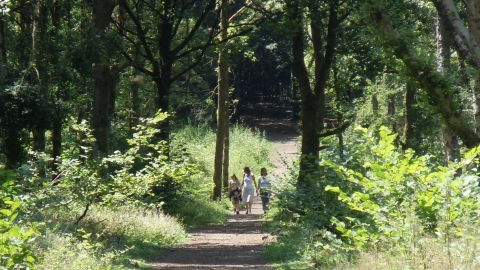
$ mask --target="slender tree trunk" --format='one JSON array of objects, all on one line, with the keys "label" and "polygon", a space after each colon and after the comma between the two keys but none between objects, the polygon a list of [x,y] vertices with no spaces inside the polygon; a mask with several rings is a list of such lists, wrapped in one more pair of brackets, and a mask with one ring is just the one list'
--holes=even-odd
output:
[{"label": "slender tree trunk", "polygon": [[[62,108],[62,104],[64,101],[61,95],[59,89],[55,93],[56,96],[55,101],[55,105],[53,109],[54,113],[52,120],[52,131],[51,140],[52,148],[51,157],[52,159],[50,167],[53,172],[56,172],[52,176],[53,179],[55,179],[59,172],[57,172],[57,161],[58,157],[61,155],[62,133],[64,117],[64,112]],[[50,32],[50,40],[55,40],[57,37],[58,31],[61,26],[62,10],[63,5],[60,2],[60,0],[56,0],[53,4],[51,10],[51,14],[52,28]],[[51,56],[51,66],[57,67],[59,60],[59,54],[54,52]],[[67,7],[68,12],[70,7]]]},{"label": "slender tree trunk", "polygon": [[[46,22],[48,15],[48,9],[46,5],[42,3],[38,3],[36,7],[36,11],[34,16],[32,34],[32,60],[35,64],[35,72],[31,72],[31,78],[32,82],[36,82],[40,89],[40,94],[41,102],[46,101],[49,94],[47,91],[47,86],[49,82],[48,78],[46,58],[48,58],[49,52],[47,37],[47,26]],[[38,114],[38,121],[32,132],[33,134],[33,138],[34,150],[41,152],[45,151],[46,142],[46,138],[45,134],[47,126],[47,121],[48,117],[45,115]]]},{"label": "slender tree trunk", "polygon": [[411,82],[407,82],[406,88],[405,99],[404,123],[405,121],[404,128],[404,132],[402,146],[402,153],[405,153],[407,149],[412,148],[413,135],[414,135],[413,131],[413,127],[414,117],[413,111],[415,99],[415,90],[414,86]]},{"label": "slender tree trunk", "polygon": [[[228,54],[227,43],[221,49],[219,53],[218,66],[218,97],[217,120],[217,130],[216,145],[214,163],[214,182],[213,199],[220,199],[222,194],[222,177],[224,177],[223,169],[227,169],[227,178],[228,176],[228,166],[225,162],[229,158],[225,159],[224,154],[228,154],[228,148],[225,150],[226,142],[225,144],[226,134],[228,131],[228,104],[229,102],[228,97],[229,89],[228,66]],[[221,0],[221,15],[220,30],[222,31],[221,36],[221,40],[225,40],[227,38],[228,20],[228,0]],[[223,180],[229,181],[228,178]]]},{"label": "slender tree trunk", "polygon": [[100,157],[105,157],[108,153],[108,135],[110,124],[109,114],[110,94],[111,87],[112,82],[110,74],[110,68],[107,64],[99,63],[95,69],[95,82],[93,117],[94,136],[96,140],[96,149]]},{"label": "slender tree trunk", "polygon": [[[468,29],[472,38],[478,43],[480,43],[480,2],[476,0],[463,0],[466,7],[465,11],[466,11],[467,15]],[[474,102],[474,115],[476,126],[476,132],[480,134],[480,72],[477,72],[472,81],[474,82],[473,88],[475,104]],[[480,71],[480,66],[478,68]]]},{"label": "slender tree trunk", "polygon": [[[169,113],[169,104],[171,81],[170,81],[172,70],[173,62],[167,62],[162,65],[160,73],[162,75],[157,79],[155,81],[157,88],[157,109],[158,109],[165,113]],[[161,122],[159,127],[160,131],[158,138],[169,143],[170,126],[168,119]]]},{"label": "slender tree trunk", "polygon": [[[340,109],[341,105],[344,100],[341,89],[338,82],[338,70],[337,65],[334,65],[333,68],[334,90],[335,88],[336,101],[338,110],[336,114],[337,114],[337,121],[338,125],[340,125],[344,122],[343,116]],[[338,135],[338,151],[340,159],[341,160],[345,159],[344,158],[344,145],[343,132],[339,131],[337,137]]]},{"label": "slender tree trunk", "polygon": [[3,89],[3,88],[7,74],[8,69],[7,62],[6,54],[5,39],[4,22],[4,18],[0,18],[0,88]]},{"label": "slender tree trunk", "polygon": [[393,132],[396,133],[398,129],[397,128],[395,120],[396,112],[396,95],[394,94],[390,94],[388,97],[387,111],[387,115],[392,125],[391,127]]},{"label": "slender tree trunk", "polygon": [[132,131],[135,126],[140,122],[138,122],[140,115],[140,108],[139,87],[139,83],[141,79],[140,74],[140,73],[137,69],[133,69],[132,76],[133,74],[133,80],[131,84],[130,100],[131,104],[131,108],[132,112],[129,118],[129,129]]},{"label": "slender tree trunk", "polygon": [[297,81],[301,98],[301,113],[302,123],[301,130],[302,136],[301,153],[300,170],[297,182],[304,183],[308,174],[316,170],[319,147],[317,128],[317,100],[310,86],[307,69],[304,60],[304,40],[303,15],[297,1],[287,1],[287,13],[290,21],[294,26],[294,31],[292,37],[293,73]]},{"label": "slender tree trunk", "polygon": [[61,154],[62,132],[62,126],[63,119],[60,117],[54,117],[54,119],[52,123],[52,133],[51,137],[52,147],[52,151],[51,155],[52,159],[52,165],[51,167],[52,171],[56,172],[57,170],[57,162],[58,156],[59,158]]},{"label": "slender tree trunk", "polygon": [[[450,68],[450,60],[451,54],[450,47],[450,43],[447,37],[446,30],[440,19],[439,18],[435,20],[436,39],[437,55],[437,70],[439,73],[443,73]],[[441,130],[442,140],[442,144],[444,152],[444,156],[445,164],[447,165],[451,162],[455,162],[455,160],[459,160],[460,156],[460,150],[458,139],[455,133],[451,129],[446,126],[442,125]]]},{"label": "slender tree trunk", "polygon": [[[103,157],[108,154],[108,136],[110,125],[110,118],[113,101],[111,99],[114,95],[116,82],[113,79],[110,65],[103,59],[100,58],[95,60],[95,70],[94,77],[95,81],[94,94],[93,123],[96,151],[98,156]],[[93,12],[97,41],[101,44],[100,49],[107,50],[108,44],[105,43],[107,29],[110,24],[112,12],[117,4],[115,0],[93,0]]]},{"label": "slender tree trunk", "polygon": [[[229,138],[230,138],[229,133],[229,121],[228,116],[227,114],[225,122],[226,126],[224,133],[225,133],[224,143],[223,162],[222,174],[223,186],[224,190],[227,191],[229,184],[229,147],[230,143]],[[227,112],[229,111],[227,107]]]}]

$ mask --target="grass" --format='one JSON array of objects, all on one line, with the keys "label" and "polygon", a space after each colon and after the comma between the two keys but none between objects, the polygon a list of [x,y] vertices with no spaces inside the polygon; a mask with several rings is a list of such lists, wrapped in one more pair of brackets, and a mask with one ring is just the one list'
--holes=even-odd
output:
[{"label": "grass", "polygon": [[[235,173],[240,179],[243,174],[243,167],[249,166],[253,173],[259,175],[261,167],[273,167],[269,161],[270,157],[275,153],[275,149],[272,143],[268,141],[260,131],[256,130],[252,130],[243,126],[237,125],[230,128],[230,139],[229,174]],[[188,126],[176,133],[173,142],[184,146],[191,155],[195,161],[199,163],[205,171],[207,176],[213,176],[213,165],[215,149],[215,141],[216,135],[214,130],[205,127],[201,128]],[[211,177],[205,180],[211,182]]]},{"label": "grass", "polygon": [[[73,225],[68,226],[64,224],[57,229],[51,228],[37,244],[37,253],[41,255],[41,262],[37,268],[41,269],[109,269],[114,266],[114,269],[125,267],[138,267],[158,252],[158,247],[169,246],[187,239],[185,228],[177,219],[152,210],[129,207],[120,209],[94,208],[89,211],[87,216],[75,230]],[[63,216],[62,223],[70,217]]]},{"label": "grass", "polygon": [[364,251],[360,252],[357,259],[351,262],[346,261],[339,264],[335,269],[356,269],[360,270],[375,269],[480,269],[480,258],[478,255],[480,251],[480,247],[479,228],[471,226],[470,229],[471,236],[454,237],[449,245],[446,238],[440,237],[436,238],[432,237],[425,237],[416,239],[415,243],[405,246],[400,243],[387,249],[382,249],[377,246]]},{"label": "grass", "polygon": [[[139,207],[106,208],[92,207],[85,218],[76,226],[73,221],[79,216],[83,209],[74,210],[63,207],[44,213],[43,220],[46,224],[43,236],[36,239],[36,253],[39,259],[37,269],[148,269],[148,261],[158,255],[159,248],[173,245],[188,239],[187,228],[212,223],[220,224],[226,222],[226,217],[231,206],[230,201],[211,202],[210,193],[212,189],[213,161],[215,150],[215,131],[207,128],[198,128],[189,126],[177,132],[172,138],[172,146],[180,146],[188,152],[193,163],[200,165],[201,170],[191,186],[182,191],[182,203],[177,206],[174,217],[158,212]],[[273,153],[273,146],[258,132],[239,126],[231,128],[230,145],[230,171],[241,175],[244,166],[248,166],[258,174],[261,167],[271,166],[268,160]]]}]

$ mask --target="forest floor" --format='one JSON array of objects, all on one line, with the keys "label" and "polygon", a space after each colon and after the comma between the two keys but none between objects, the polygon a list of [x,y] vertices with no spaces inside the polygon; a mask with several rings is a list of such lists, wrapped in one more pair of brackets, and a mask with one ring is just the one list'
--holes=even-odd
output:
[{"label": "forest floor", "polygon": [[[266,231],[264,227],[266,221],[262,219],[263,212],[260,197],[255,197],[251,214],[246,215],[244,210],[238,215],[230,214],[226,225],[213,224],[194,229],[188,232],[191,236],[190,240],[183,244],[170,248],[164,248],[150,264],[153,269],[276,269],[268,263],[263,252],[266,244],[274,239]],[[249,106],[246,114],[241,117],[244,124],[252,128],[265,132],[266,138],[274,143],[277,153],[271,161],[276,168],[268,168],[272,181],[286,174],[291,163],[298,153],[297,140],[299,135],[291,119],[288,107],[274,105],[267,102]]]}]

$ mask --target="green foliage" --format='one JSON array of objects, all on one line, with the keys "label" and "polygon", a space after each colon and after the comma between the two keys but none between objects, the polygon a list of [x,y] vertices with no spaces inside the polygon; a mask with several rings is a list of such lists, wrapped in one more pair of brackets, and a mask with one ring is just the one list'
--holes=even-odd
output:
[{"label": "green foliage", "polygon": [[[188,185],[192,175],[197,173],[196,166],[191,164],[184,152],[173,152],[168,159],[166,155],[166,146],[163,142],[155,143],[153,139],[157,131],[155,127],[159,122],[165,120],[166,115],[159,113],[154,119],[144,119],[142,125],[138,126],[132,138],[127,141],[131,148],[124,152],[117,151],[103,159],[99,160],[91,158],[93,150],[90,146],[94,139],[86,122],[73,126],[74,130],[83,134],[84,145],[72,147],[73,152],[64,152],[58,163],[59,176],[53,181],[39,177],[29,180],[33,186],[44,186],[38,194],[45,209],[58,204],[67,204],[87,207],[94,205],[114,206],[134,204],[141,204],[171,212],[175,209],[182,200],[181,193]],[[39,165],[37,163],[32,169]]]},{"label": "green foliage", "polygon": [[18,199],[12,197],[13,187],[11,179],[7,179],[2,185],[0,192],[0,222],[0,269],[10,269],[33,268],[37,259],[37,258],[33,249],[33,242],[38,235],[37,224],[23,221],[18,219],[22,202]]},{"label": "green foliage", "polygon": [[[465,242],[476,241],[476,230],[472,230],[471,224],[476,224],[480,210],[480,196],[476,172],[480,147],[467,152],[459,163],[452,163],[447,167],[436,165],[429,156],[418,156],[411,150],[402,155],[395,146],[396,136],[387,128],[381,127],[378,135],[360,127],[356,129],[356,141],[345,150],[348,157],[343,163],[333,154],[324,155],[326,159],[321,160],[318,174],[310,175],[310,187],[295,186],[294,181],[287,179],[280,187],[273,203],[271,213],[273,232],[278,234],[278,242],[269,248],[275,250],[283,246],[295,247],[288,253],[294,255],[286,259],[310,262],[316,267],[332,268],[339,265],[353,265],[369,251],[391,253],[393,257],[404,258],[413,269],[426,260],[422,257],[433,252],[428,248],[435,246],[442,249],[439,253],[448,255],[447,262],[453,264],[454,260],[462,265],[478,265],[474,260],[469,261],[471,252]],[[465,254],[463,261],[455,260],[453,251]]]},{"label": "green foliage", "polygon": [[[480,149],[474,149],[467,153],[461,162],[447,167],[438,166],[436,170],[429,168],[426,157],[417,157],[410,151],[402,155],[396,151],[393,142],[395,138],[388,129],[382,127],[379,134],[380,140],[377,146],[372,147],[373,158],[363,164],[368,173],[361,173],[339,166],[338,170],[349,182],[360,187],[360,191],[352,192],[345,192],[339,187],[330,186],[325,189],[337,193],[339,200],[345,202],[351,210],[368,214],[368,221],[351,217],[351,227],[335,218],[332,221],[342,236],[352,240],[356,247],[362,247],[369,244],[374,244],[382,239],[397,240],[393,242],[408,243],[409,234],[415,227],[418,233],[430,233],[443,234],[447,233],[455,235],[461,234],[461,224],[466,224],[477,218],[480,208],[477,176],[471,170]],[[455,176],[459,170],[463,170],[461,176]]]}]

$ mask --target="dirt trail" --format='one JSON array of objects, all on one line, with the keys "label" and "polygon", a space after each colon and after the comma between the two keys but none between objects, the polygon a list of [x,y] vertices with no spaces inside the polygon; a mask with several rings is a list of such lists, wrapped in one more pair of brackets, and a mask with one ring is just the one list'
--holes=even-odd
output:
[{"label": "dirt trail", "polygon": [[[263,253],[265,245],[273,239],[265,231],[263,227],[264,222],[261,218],[263,212],[260,197],[255,197],[251,214],[246,215],[244,209],[239,215],[231,214],[226,225],[208,225],[188,232],[193,237],[186,243],[172,248],[164,249],[150,266],[156,269],[276,269],[268,263]],[[244,121],[248,126],[257,128],[266,132],[267,139],[275,143],[277,154],[271,162],[278,168],[270,168],[272,182],[278,177],[285,174],[292,161],[297,155],[297,141],[298,135],[292,123],[287,120],[282,120],[282,113],[288,113],[283,108],[264,105],[260,107],[268,111],[263,113],[258,111],[258,107],[251,111],[255,114],[245,116]],[[255,115],[262,115],[262,118],[256,118]]]}]

